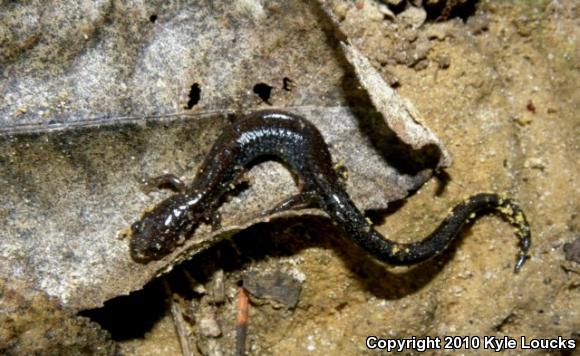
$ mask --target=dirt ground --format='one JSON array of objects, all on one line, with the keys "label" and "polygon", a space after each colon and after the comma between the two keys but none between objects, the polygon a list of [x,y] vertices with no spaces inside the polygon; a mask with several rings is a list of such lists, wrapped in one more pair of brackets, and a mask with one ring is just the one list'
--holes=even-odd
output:
[{"label": "dirt ground", "polygon": [[[483,337],[510,338],[517,340],[517,348],[504,351],[508,355],[522,354],[522,336],[528,343],[533,339],[568,339],[580,345],[580,235],[578,231],[578,206],[580,199],[578,152],[580,89],[580,4],[574,0],[482,1],[333,0],[328,4],[340,22],[340,29],[399,93],[410,100],[454,156],[454,164],[431,180],[412,196],[384,211],[368,213],[380,232],[390,239],[406,242],[426,236],[461,199],[479,192],[501,192],[519,201],[531,224],[533,240],[529,259],[519,274],[513,272],[517,241],[509,224],[494,215],[486,215],[464,229],[462,238],[441,256],[411,268],[392,268],[373,261],[325,218],[310,217],[258,225],[206,251],[136,293],[110,301],[104,308],[82,313],[101,324],[117,342],[118,352],[124,355],[182,355],[176,323],[195,354],[234,354],[239,285],[243,283],[250,292],[249,321],[246,351],[250,355],[315,354],[387,354],[386,350],[369,350],[364,342],[370,334],[385,339],[442,338],[441,348],[427,350],[426,355],[493,353],[484,349]],[[523,350],[528,355],[578,355],[578,350]],[[457,349],[443,349],[445,336],[456,337]],[[418,348],[408,347],[398,353],[404,355],[420,354]],[[173,294],[173,303],[165,296]]]},{"label": "dirt ground", "polygon": [[[387,352],[367,349],[364,342],[369,335],[392,339],[456,336],[505,337],[516,338],[518,347],[504,354],[520,354],[521,340],[565,338],[580,342],[580,271],[578,221],[579,185],[578,147],[580,98],[578,94],[580,48],[578,44],[580,7],[576,1],[484,1],[461,7],[462,2],[429,2],[423,7],[405,11],[405,1],[387,1],[390,5],[369,1],[333,1],[331,6],[341,22],[341,29],[398,91],[413,102],[454,156],[454,165],[433,179],[405,202],[370,217],[380,221],[379,231],[392,239],[407,241],[424,236],[443,218],[449,208],[468,195],[484,191],[505,193],[519,201],[528,217],[533,233],[531,257],[519,274],[512,273],[517,244],[509,225],[492,214],[481,218],[464,230],[463,238],[441,257],[412,268],[388,268],[371,260],[325,219],[310,218],[258,226],[200,255],[167,277],[164,284],[175,292],[181,307],[189,310],[198,323],[187,326],[193,346],[207,354],[234,353],[236,303],[239,284],[274,275],[281,281],[295,281],[283,293],[300,292],[296,306],[281,302],[282,297],[251,298],[247,348],[249,354],[373,354]],[[137,296],[109,304],[107,313],[127,312],[127,324],[109,328],[120,342],[121,354],[182,354],[169,309],[164,303],[150,303],[163,298],[163,282],[155,281]],[[483,346],[467,349],[464,342],[459,350],[427,350],[427,354],[481,354]],[[216,302],[212,283],[222,272],[223,265],[225,296]],[[525,354],[573,355],[571,350],[525,350]],[[146,322],[135,335],[125,332],[141,320]],[[179,288],[193,283],[195,292],[179,292]],[[419,354],[417,349],[407,348],[401,354]],[[148,302],[146,316],[137,306]],[[91,315],[102,322],[107,316]],[[428,7],[430,3],[442,3],[439,7]]]}]

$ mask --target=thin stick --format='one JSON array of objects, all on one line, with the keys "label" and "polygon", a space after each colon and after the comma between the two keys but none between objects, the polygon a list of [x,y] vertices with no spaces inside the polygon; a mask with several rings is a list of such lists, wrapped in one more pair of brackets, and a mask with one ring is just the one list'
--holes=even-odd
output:
[{"label": "thin stick", "polygon": [[236,341],[235,356],[245,356],[245,347],[247,334],[249,313],[249,300],[248,295],[246,291],[242,286],[239,289],[238,301],[238,305],[236,325]]},{"label": "thin stick", "polygon": [[172,292],[170,287],[166,280],[163,280],[163,284],[165,289],[167,293],[170,298],[170,309],[172,316],[173,322],[180,346],[181,350],[183,356],[190,356],[194,355],[192,349],[188,335],[186,323],[183,316],[183,311],[179,302],[175,299],[176,297]]},{"label": "thin stick", "polygon": [[172,300],[171,307],[171,311],[176,331],[180,345],[183,356],[189,356],[193,355],[192,349],[190,343],[187,330],[186,323],[183,317],[183,313],[182,309],[180,305],[176,300]]}]

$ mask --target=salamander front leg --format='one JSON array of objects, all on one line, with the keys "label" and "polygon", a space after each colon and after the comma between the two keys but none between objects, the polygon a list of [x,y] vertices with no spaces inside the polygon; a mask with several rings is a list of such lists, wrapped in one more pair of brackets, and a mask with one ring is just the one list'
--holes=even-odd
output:
[{"label": "salamander front leg", "polygon": [[168,189],[174,192],[179,193],[183,193],[186,187],[183,181],[176,176],[172,174],[165,174],[160,176],[144,179],[140,189],[146,193],[148,193],[157,189]]}]

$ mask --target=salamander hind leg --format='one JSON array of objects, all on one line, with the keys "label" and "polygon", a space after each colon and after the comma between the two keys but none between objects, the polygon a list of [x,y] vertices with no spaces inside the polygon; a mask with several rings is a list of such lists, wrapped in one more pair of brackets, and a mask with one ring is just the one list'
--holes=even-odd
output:
[{"label": "salamander hind leg", "polygon": [[312,191],[304,191],[290,197],[282,201],[272,208],[264,211],[260,213],[260,216],[265,216],[270,215],[281,212],[291,210],[297,210],[316,207],[319,207],[319,193]]},{"label": "salamander hind leg", "polygon": [[332,168],[336,174],[337,179],[338,183],[342,188],[342,189],[346,190],[347,186],[347,181],[349,176],[349,172],[348,169],[342,161],[335,163]]}]

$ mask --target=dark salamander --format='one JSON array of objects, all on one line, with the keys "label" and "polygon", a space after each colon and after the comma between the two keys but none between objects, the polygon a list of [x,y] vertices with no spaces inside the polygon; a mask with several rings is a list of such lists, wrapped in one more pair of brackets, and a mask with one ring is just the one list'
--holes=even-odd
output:
[{"label": "dark salamander", "polygon": [[248,116],[227,127],[216,141],[194,180],[182,193],[176,194],[163,201],[132,225],[130,247],[132,259],[144,263],[161,258],[171,252],[188,237],[199,223],[209,221],[221,203],[223,197],[236,183],[249,164],[259,158],[272,157],[286,165],[298,178],[301,193],[278,207],[285,209],[291,208],[300,202],[307,202],[322,209],[359,245],[380,261],[393,265],[411,265],[425,260],[442,252],[456,236],[464,224],[474,218],[477,213],[488,211],[497,211],[515,227],[520,246],[515,269],[517,273],[527,259],[526,255],[531,243],[530,229],[523,212],[513,201],[496,194],[481,193],[471,197],[454,207],[448,217],[426,238],[417,242],[405,244],[388,240],[375,230],[341,186],[338,175],[332,165],[332,159],[323,137],[314,125],[300,116],[280,111],[263,111]]}]

